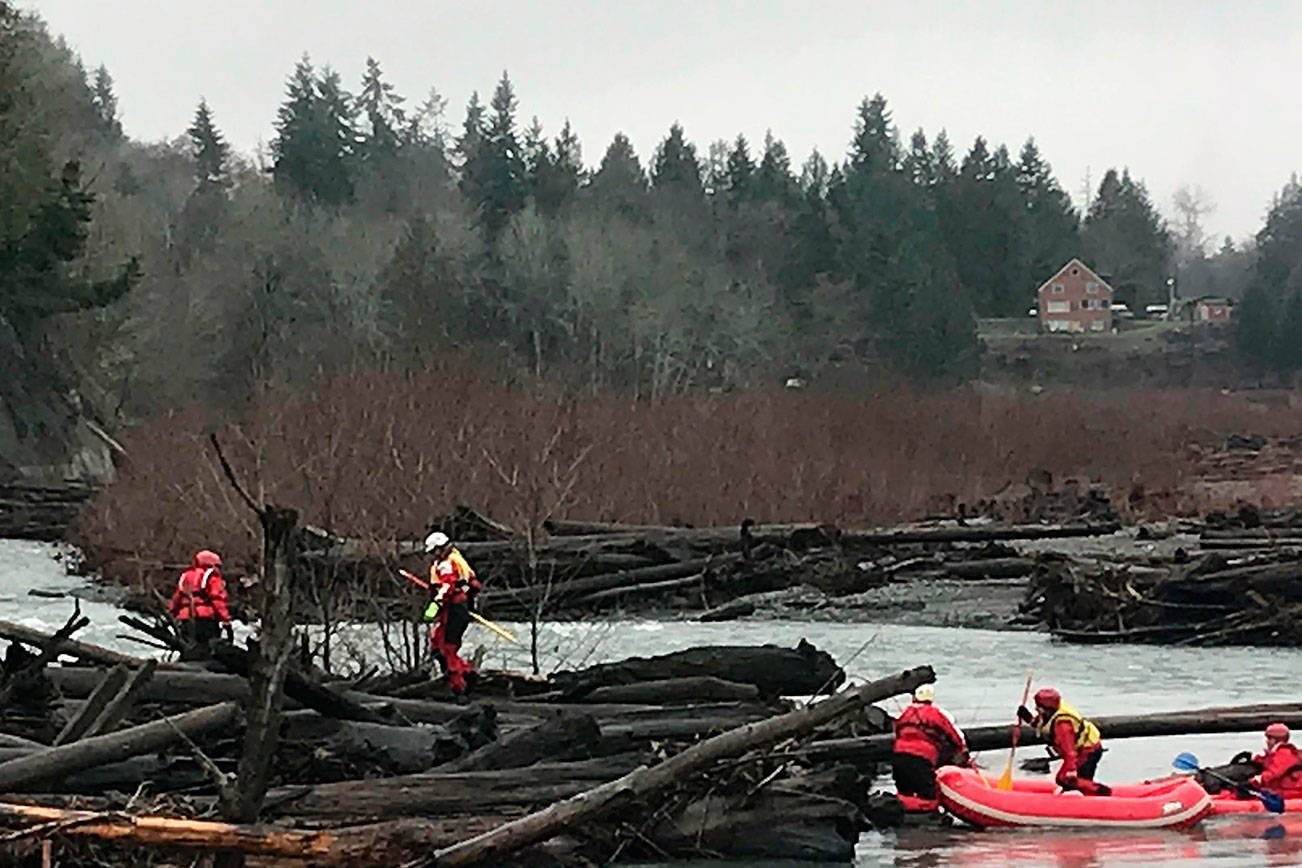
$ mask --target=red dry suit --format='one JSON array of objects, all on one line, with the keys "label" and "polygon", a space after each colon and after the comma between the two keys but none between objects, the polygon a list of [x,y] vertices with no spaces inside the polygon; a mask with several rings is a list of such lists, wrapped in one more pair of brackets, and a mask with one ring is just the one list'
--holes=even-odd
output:
[{"label": "red dry suit", "polygon": [[220,570],[220,559],[213,551],[201,550],[195,554],[191,567],[180,575],[170,603],[169,610],[173,617],[179,620],[217,620],[224,624],[231,621],[228,605],[228,596]]},{"label": "red dry suit", "polygon": [[469,599],[478,593],[480,585],[474,572],[459,552],[454,547],[447,557],[435,562],[430,569],[430,587],[435,599],[441,603],[430,630],[430,645],[441,662],[447,676],[449,688],[455,693],[463,693],[466,688],[466,675],[473,670],[473,664],[460,656],[458,652],[469,620]]},{"label": "red dry suit", "polygon": [[960,763],[966,760],[967,746],[963,735],[948,714],[936,707],[931,702],[915,701],[902,710],[894,723],[895,738],[892,751],[917,756],[927,760],[934,768],[942,755],[952,752]]},{"label": "red dry suit", "polygon": [[1263,772],[1249,781],[1250,786],[1275,792],[1286,798],[1302,797],[1302,752],[1290,742],[1283,742],[1274,748],[1253,757],[1253,761],[1261,765]]}]

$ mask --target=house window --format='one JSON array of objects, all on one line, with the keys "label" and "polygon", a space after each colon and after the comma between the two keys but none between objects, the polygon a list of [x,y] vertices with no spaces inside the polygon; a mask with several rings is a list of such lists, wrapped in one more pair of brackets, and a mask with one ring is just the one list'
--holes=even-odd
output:
[{"label": "house window", "polygon": [[1095,320],[1090,323],[1090,329],[1093,331],[1102,331],[1104,327],[1104,324],[1102,320]]},{"label": "house window", "polygon": [[1070,273],[1074,276],[1075,276],[1079,274],[1079,270],[1077,268],[1073,268]]},{"label": "house window", "polygon": [[1070,303],[1066,301],[1051,301],[1046,301],[1046,314],[1055,314],[1066,313],[1070,311]]},{"label": "house window", "polygon": [[1100,307],[1103,309],[1109,309],[1110,303],[1108,299],[1100,299]]},{"label": "house window", "polygon": [[1097,294],[1098,290],[1098,283],[1089,280],[1086,284],[1086,292],[1089,294]]},{"label": "house window", "polygon": [[1064,289],[1063,284],[1059,283],[1055,283],[1052,287],[1052,292],[1055,294],[1059,294],[1063,293]]}]

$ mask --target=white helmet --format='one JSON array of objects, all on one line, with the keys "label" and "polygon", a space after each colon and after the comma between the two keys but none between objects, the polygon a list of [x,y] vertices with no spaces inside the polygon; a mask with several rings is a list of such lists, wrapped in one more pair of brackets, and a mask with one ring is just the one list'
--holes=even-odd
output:
[{"label": "white helmet", "polygon": [[424,541],[424,551],[427,553],[432,553],[450,543],[450,539],[446,534],[436,531],[429,534]]}]

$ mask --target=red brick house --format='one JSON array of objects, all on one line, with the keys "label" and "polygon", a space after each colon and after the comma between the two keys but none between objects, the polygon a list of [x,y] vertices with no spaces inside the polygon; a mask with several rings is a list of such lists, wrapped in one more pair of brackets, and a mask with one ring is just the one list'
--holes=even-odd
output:
[{"label": "red brick house", "polygon": [[1039,322],[1042,330],[1050,332],[1105,332],[1112,328],[1112,288],[1080,260],[1073,258],[1039,288],[1037,292]]}]

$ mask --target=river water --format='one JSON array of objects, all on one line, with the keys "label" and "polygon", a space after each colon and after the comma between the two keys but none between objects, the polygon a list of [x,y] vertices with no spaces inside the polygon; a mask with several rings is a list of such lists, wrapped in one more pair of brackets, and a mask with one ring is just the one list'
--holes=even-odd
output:
[{"label": "river water", "polygon": [[[635,655],[658,654],[702,644],[794,644],[804,637],[840,661],[853,680],[869,679],[926,662],[937,671],[937,699],[963,726],[1010,722],[1028,668],[1034,669],[1036,686],[1052,684],[1087,714],[1104,715],[1295,699],[1302,651],[1279,649],[1196,649],[1122,645],[1090,647],[1060,644],[1039,633],[847,623],[743,621],[713,624],[685,622],[548,623],[540,633],[540,655],[544,669],[578,666]],[[1281,817],[1216,818],[1188,831],[1097,832],[1014,830],[994,832],[922,829],[863,834],[858,849],[859,866],[1022,865],[1030,866],[1211,865],[1224,867],[1302,864],[1302,815]],[[29,589],[67,592],[86,587],[84,579],[66,575],[57,547],[0,539],[0,617],[45,629],[57,629],[71,612],[71,601],[27,596]],[[1222,762],[1241,749],[1259,750],[1261,738],[1253,733],[1111,741],[1097,776],[1105,782],[1165,776],[1176,753],[1190,749],[1207,763]],[[104,602],[82,602],[82,609],[93,621],[78,637],[141,655],[148,650],[117,638],[116,610]],[[484,663],[525,668],[527,641],[513,647],[485,631],[471,629],[466,643],[485,642]],[[361,654],[374,647],[369,629],[358,627],[351,639]],[[981,759],[987,768],[1001,769],[1007,753],[989,752]],[[1042,749],[1032,746],[1021,753],[1029,757]],[[513,625],[524,640],[528,626]]]}]

